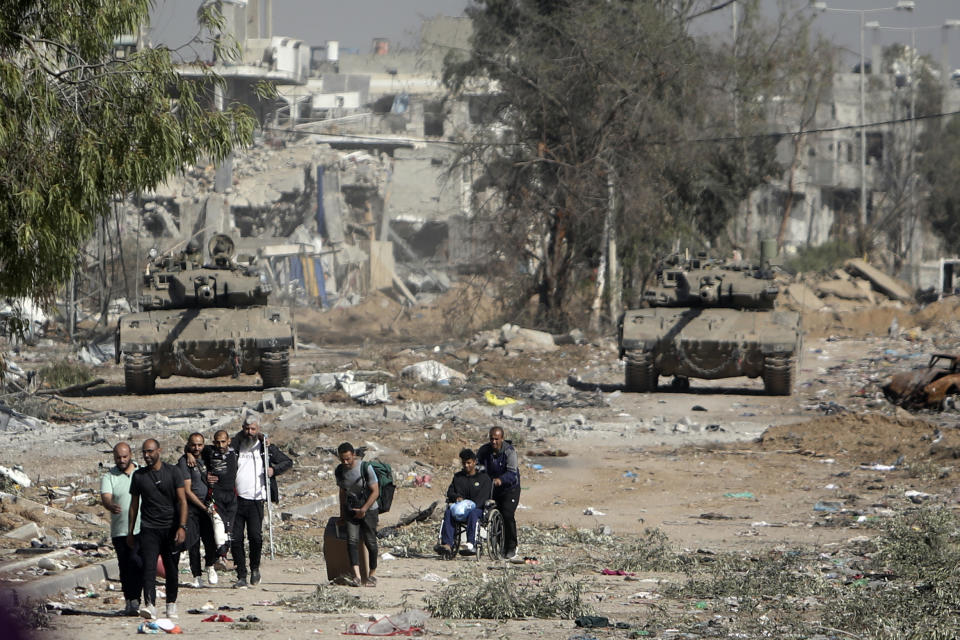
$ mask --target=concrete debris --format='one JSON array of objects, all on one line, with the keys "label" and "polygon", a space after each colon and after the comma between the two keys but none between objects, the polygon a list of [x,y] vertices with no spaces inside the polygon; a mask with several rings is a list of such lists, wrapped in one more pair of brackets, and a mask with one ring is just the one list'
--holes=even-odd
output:
[{"label": "concrete debris", "polygon": [[786,286],[785,291],[786,303],[791,307],[805,310],[818,311],[823,308],[823,303],[819,298],[815,291],[802,282],[792,282]]},{"label": "concrete debris", "polygon": [[910,303],[913,299],[910,291],[904,286],[891,277],[861,259],[849,259],[844,266],[847,272],[866,279],[870,281],[874,288],[883,293],[890,298],[901,302]]},{"label": "concrete debris", "polygon": [[23,487],[31,487],[31,482],[28,476],[20,469],[14,468],[10,468],[0,465],[0,475]]},{"label": "concrete debris", "polygon": [[432,360],[428,360],[406,366],[401,371],[401,377],[406,379],[437,384],[460,384],[466,380],[466,375],[455,370],[439,362]]},{"label": "concrete debris", "polygon": [[386,384],[376,384],[360,381],[354,381],[354,371],[348,371],[341,373],[333,374],[336,381],[337,386],[352,398],[366,405],[372,405],[392,402],[391,401],[388,388]]},{"label": "concrete debris", "polygon": [[30,522],[4,534],[4,537],[24,541],[28,541],[34,538],[41,538],[45,535],[43,530],[36,522]]},{"label": "concrete debris", "polygon": [[0,403],[0,432],[11,433],[19,433],[47,428],[51,426],[50,423],[40,419],[20,413]]},{"label": "concrete debris", "polygon": [[[862,301],[874,304],[875,300],[874,294],[869,287],[869,283],[865,281],[854,281],[849,279],[843,280],[838,279],[832,280],[826,280],[817,284],[817,294],[821,297],[834,296],[846,300]],[[863,282],[867,287],[859,286],[858,282]]]},{"label": "concrete debris", "polygon": [[304,382],[304,388],[315,393],[323,393],[335,390],[338,385],[338,381],[336,375],[332,373],[314,373]]},{"label": "concrete debris", "polygon": [[501,343],[507,351],[521,352],[536,351],[552,351],[557,349],[553,335],[546,332],[523,328],[508,324],[502,327],[500,333]]},{"label": "concrete debris", "polygon": [[558,344],[581,344],[586,340],[581,330],[575,329],[566,334],[555,336],[546,332],[524,328],[510,324],[504,324],[499,331],[495,330],[478,332],[471,340],[468,346],[475,348],[489,349],[502,348],[508,353],[533,352],[543,352],[556,350]]}]

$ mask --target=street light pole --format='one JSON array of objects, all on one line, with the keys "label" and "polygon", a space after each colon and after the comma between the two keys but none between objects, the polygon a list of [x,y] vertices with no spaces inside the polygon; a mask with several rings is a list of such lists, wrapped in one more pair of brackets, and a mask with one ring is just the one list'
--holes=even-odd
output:
[{"label": "street light pole", "polygon": [[865,78],[864,43],[864,27],[865,11],[860,11],[859,50],[860,63],[859,74],[859,120],[860,154],[860,227],[865,230],[868,222],[867,217],[866,160],[865,100]]},{"label": "street light pole", "polygon": [[823,12],[828,11],[843,13],[859,13],[860,24],[859,55],[860,60],[859,73],[859,119],[858,127],[860,138],[860,210],[859,223],[861,230],[866,229],[868,221],[867,216],[866,142],[865,103],[865,92],[864,27],[865,14],[883,11],[899,10],[912,11],[915,7],[915,2],[911,0],[898,0],[896,6],[870,9],[845,9],[828,7],[826,1],[812,1],[810,5],[814,10]]}]

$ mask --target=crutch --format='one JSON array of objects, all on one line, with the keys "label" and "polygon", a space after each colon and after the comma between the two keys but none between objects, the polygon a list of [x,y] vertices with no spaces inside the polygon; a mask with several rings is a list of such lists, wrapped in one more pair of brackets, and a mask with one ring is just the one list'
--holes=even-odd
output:
[{"label": "crutch", "polygon": [[274,553],[273,527],[272,524],[272,509],[269,478],[268,474],[268,470],[270,466],[270,460],[268,442],[268,438],[265,432],[263,436],[264,458],[264,468],[265,490],[267,506],[270,553],[271,560],[275,560]]}]

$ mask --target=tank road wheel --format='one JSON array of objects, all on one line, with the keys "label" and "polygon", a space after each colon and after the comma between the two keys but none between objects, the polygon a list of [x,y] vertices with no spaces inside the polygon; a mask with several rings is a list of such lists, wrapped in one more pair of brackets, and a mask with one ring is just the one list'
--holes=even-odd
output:
[{"label": "tank road wheel", "polygon": [[645,351],[628,351],[625,356],[626,360],[625,387],[627,392],[647,392],[656,391],[659,375],[654,366],[652,353]]},{"label": "tank road wheel", "polygon": [[142,394],[150,394],[155,392],[155,376],[153,372],[152,359],[149,354],[135,353],[124,354],[124,365],[125,385],[126,389],[129,393]]},{"label": "tank road wheel", "polygon": [[504,553],[505,535],[502,515],[498,510],[494,509],[489,512],[486,525],[486,541],[488,557],[492,560],[498,560],[504,557]]},{"label": "tank road wheel", "polygon": [[272,351],[265,351],[261,353],[260,373],[263,383],[263,388],[284,387],[289,385],[290,378],[289,369],[289,353],[287,349]]},{"label": "tank road wheel", "polygon": [[765,392],[771,395],[791,395],[793,391],[793,386],[795,370],[795,362],[793,356],[764,356],[763,376]]}]

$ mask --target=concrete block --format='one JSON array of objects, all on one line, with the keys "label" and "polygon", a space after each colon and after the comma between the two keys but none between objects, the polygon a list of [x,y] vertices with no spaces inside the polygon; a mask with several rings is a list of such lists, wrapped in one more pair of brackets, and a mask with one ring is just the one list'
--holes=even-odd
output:
[{"label": "concrete block", "polygon": [[257,410],[262,413],[266,413],[267,414],[275,412],[277,408],[275,399],[275,395],[271,392],[263,394]]},{"label": "concrete block", "polygon": [[35,538],[42,538],[44,535],[43,529],[34,522],[30,522],[5,534],[4,537],[13,539],[26,541]]}]

